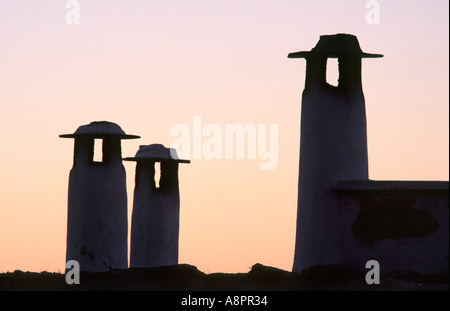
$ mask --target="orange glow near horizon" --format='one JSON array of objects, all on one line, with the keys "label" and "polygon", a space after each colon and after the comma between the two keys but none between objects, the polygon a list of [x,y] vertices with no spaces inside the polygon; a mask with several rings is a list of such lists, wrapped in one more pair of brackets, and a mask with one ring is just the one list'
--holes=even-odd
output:
[{"label": "orange glow near horizon", "polygon": [[[201,116],[203,125],[211,123],[223,128],[227,124],[278,124],[278,167],[272,171],[259,171],[259,159],[195,160],[179,169],[181,205],[179,262],[195,265],[203,272],[247,272],[255,262],[291,271],[295,240],[301,97],[304,83],[305,61],[288,59],[287,53],[313,48],[322,34],[349,33],[356,35],[364,52],[385,54],[382,59],[363,59],[363,86],[366,103],[370,178],[380,180],[449,180],[449,1],[416,2],[380,0],[380,24],[367,24],[365,1],[265,1],[257,4],[253,1],[154,1],[80,0],[80,24],[66,24],[65,1],[27,1],[17,5],[10,1],[0,2],[0,136],[3,146],[0,158],[0,272],[19,270],[30,271],[64,271],[66,234],[68,177],[73,158],[73,140],[58,138],[59,134],[74,132],[78,126],[98,120],[106,120],[119,124],[126,133],[140,135],[141,139],[122,141],[122,156],[134,156],[140,145],[161,143],[168,147],[175,139],[170,133],[171,126],[182,123],[192,128],[193,116]],[[135,164],[126,162],[129,225],[132,211]]]}]

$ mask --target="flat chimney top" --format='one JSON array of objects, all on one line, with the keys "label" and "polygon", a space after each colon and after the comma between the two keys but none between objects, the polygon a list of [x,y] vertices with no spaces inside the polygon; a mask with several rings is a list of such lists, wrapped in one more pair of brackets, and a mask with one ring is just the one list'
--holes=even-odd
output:
[{"label": "flat chimney top", "polygon": [[140,138],[140,136],[134,135],[129,135],[124,132],[119,125],[111,122],[105,121],[94,121],[87,125],[83,125],[79,127],[73,134],[67,134],[59,135],[59,137],[64,138],[74,138],[78,137],[87,136],[94,138],[114,137],[122,139],[133,139]]},{"label": "flat chimney top", "polygon": [[379,58],[384,56],[381,54],[376,54],[366,53],[361,50],[357,37],[353,35],[349,34],[337,34],[333,35],[324,35],[320,36],[320,39],[314,48],[310,51],[304,51],[296,52],[288,54],[288,58],[305,58],[310,55],[321,55],[325,56],[329,58],[337,58],[343,55],[353,54],[362,58]]},{"label": "flat chimney top", "polygon": [[179,159],[176,149],[172,148],[167,148],[161,144],[152,144],[150,145],[141,145],[135,156],[136,157],[128,157],[123,159],[126,161],[147,161],[158,162],[169,161],[183,163],[190,163],[190,160],[185,160]]}]

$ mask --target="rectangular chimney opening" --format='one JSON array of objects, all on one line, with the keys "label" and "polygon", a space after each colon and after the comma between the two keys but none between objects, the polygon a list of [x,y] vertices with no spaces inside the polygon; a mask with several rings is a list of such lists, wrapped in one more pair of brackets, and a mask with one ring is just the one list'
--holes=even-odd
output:
[{"label": "rectangular chimney opening", "polygon": [[155,169],[155,173],[154,177],[155,181],[155,186],[156,188],[160,188],[161,169],[161,163],[159,162],[155,162],[154,169]]},{"label": "rectangular chimney opening", "polygon": [[99,139],[97,138],[95,139],[94,140],[94,145],[93,158],[93,162],[102,163],[103,161],[103,139]]},{"label": "rectangular chimney opening", "polygon": [[327,60],[326,73],[326,82],[330,85],[337,87],[338,86],[339,74],[338,58],[328,58]]}]

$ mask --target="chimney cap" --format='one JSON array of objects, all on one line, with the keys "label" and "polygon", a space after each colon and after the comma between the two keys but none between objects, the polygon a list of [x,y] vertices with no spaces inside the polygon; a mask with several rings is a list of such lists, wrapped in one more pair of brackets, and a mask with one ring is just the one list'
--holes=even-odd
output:
[{"label": "chimney cap", "polygon": [[125,161],[142,161],[163,162],[167,162],[165,161],[184,163],[190,163],[190,160],[179,159],[177,152],[175,148],[167,148],[161,144],[152,144],[150,145],[141,145],[135,156],[136,157],[129,157],[122,159]]},{"label": "chimney cap", "polygon": [[379,58],[384,56],[381,54],[376,54],[366,53],[361,50],[357,37],[353,35],[340,33],[341,34],[328,35],[324,35],[320,36],[320,39],[314,48],[310,51],[305,51],[295,52],[288,54],[288,58],[305,58],[311,54],[314,55],[323,55],[329,58],[337,58],[343,55],[347,55],[352,54],[356,56],[360,56],[362,58]]},{"label": "chimney cap", "polygon": [[85,136],[95,138],[113,137],[123,139],[133,139],[140,138],[140,136],[134,135],[129,135],[124,132],[118,124],[106,121],[94,121],[87,125],[83,125],[79,127],[73,134],[63,134],[58,137],[65,138],[75,138]]}]

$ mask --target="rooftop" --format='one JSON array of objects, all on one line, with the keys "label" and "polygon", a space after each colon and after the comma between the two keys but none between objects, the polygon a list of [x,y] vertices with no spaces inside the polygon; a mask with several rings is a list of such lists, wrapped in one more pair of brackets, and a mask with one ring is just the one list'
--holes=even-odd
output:
[{"label": "rooftop", "polygon": [[330,58],[335,58],[339,57],[344,54],[352,54],[357,55],[363,58],[378,58],[384,56],[380,54],[376,54],[366,53],[362,51],[358,41],[357,37],[353,35],[340,33],[341,34],[328,35],[324,35],[320,36],[320,39],[314,48],[310,51],[303,51],[291,53],[288,56],[288,58],[304,58],[311,54],[322,54]]},{"label": "rooftop", "polygon": [[81,136],[89,136],[93,138],[102,138],[106,136],[113,136],[117,137],[121,139],[131,139],[140,138],[140,136],[134,135],[129,135],[124,132],[118,124],[106,121],[94,121],[87,125],[83,125],[79,127],[73,134],[67,134],[59,135],[59,137],[64,138],[75,138]]},{"label": "rooftop", "polygon": [[128,157],[123,160],[129,161],[133,161],[146,160],[158,162],[163,161],[176,161],[180,163],[190,163],[190,160],[185,160],[179,159],[176,149],[172,148],[167,148],[161,144],[153,144],[149,145],[141,145],[135,156],[136,157]]}]

